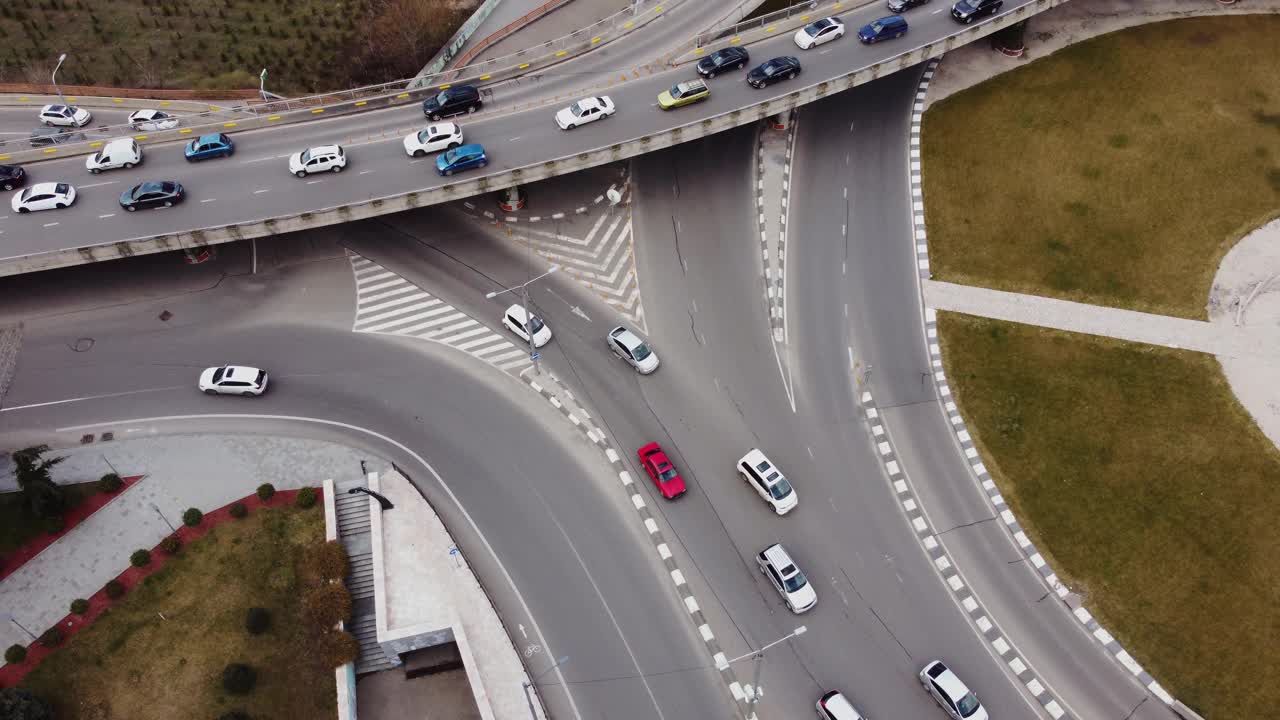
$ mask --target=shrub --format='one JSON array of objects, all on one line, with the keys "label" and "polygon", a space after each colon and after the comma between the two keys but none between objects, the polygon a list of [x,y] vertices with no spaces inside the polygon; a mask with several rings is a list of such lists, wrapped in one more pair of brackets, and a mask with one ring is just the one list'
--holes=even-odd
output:
[{"label": "shrub", "polygon": [[336,540],[313,545],[308,548],[305,556],[305,560],[312,571],[319,580],[341,580],[346,576],[348,568],[348,558],[345,548]]},{"label": "shrub", "polygon": [[236,709],[227,711],[218,716],[218,720],[250,720],[250,716],[243,710]]},{"label": "shrub", "polygon": [[125,594],[126,590],[125,586],[119,581],[113,579],[106,584],[105,591],[108,597],[112,599],[119,599]]},{"label": "shrub", "polygon": [[229,507],[229,513],[233,518],[242,519],[246,517],[248,513],[248,509],[243,503],[235,502]]},{"label": "shrub", "polygon": [[304,598],[304,605],[307,618],[315,625],[321,628],[329,628],[350,617],[352,603],[350,595],[345,587],[337,583],[327,583],[309,591]]},{"label": "shrub", "polygon": [[61,628],[55,625],[47,630],[39,637],[39,641],[42,646],[49,648],[55,647],[61,643],[64,638],[64,634]]},{"label": "shrub", "polygon": [[97,490],[102,493],[114,493],[121,489],[124,485],[123,481],[117,473],[109,473],[102,476],[97,483]]},{"label": "shrub", "polygon": [[233,663],[226,666],[222,674],[222,686],[229,694],[242,695],[250,693],[256,685],[256,671],[251,667],[241,663]]},{"label": "shrub", "polygon": [[54,717],[48,705],[27,690],[19,688],[6,688],[0,691],[0,716],[7,720],[50,720]]},{"label": "shrub", "polygon": [[59,534],[65,527],[65,520],[61,515],[45,517],[41,521],[41,525],[43,530],[50,534]]},{"label": "shrub", "polygon": [[15,644],[8,647],[4,654],[5,663],[14,664],[20,663],[26,658],[27,652],[27,648],[19,644]]},{"label": "shrub", "polygon": [[271,622],[271,617],[270,613],[267,609],[258,607],[252,607],[247,610],[245,621],[245,627],[247,632],[252,635],[259,635],[269,629]]},{"label": "shrub", "polygon": [[308,509],[314,506],[317,500],[317,495],[315,489],[311,487],[303,487],[298,493],[295,499],[297,506],[304,509]]},{"label": "shrub", "polygon": [[274,495],[276,491],[274,487],[271,483],[264,483],[257,487],[256,493],[260,500],[265,501],[269,501]]},{"label": "shrub", "polygon": [[359,653],[359,642],[351,633],[343,631],[329,630],[318,636],[316,640],[316,654],[320,660],[327,667],[337,668],[356,659]]},{"label": "shrub", "polygon": [[196,527],[203,521],[203,512],[196,508],[189,508],[183,512],[182,519],[185,526],[192,527]]},{"label": "shrub", "polygon": [[162,539],[160,546],[161,550],[167,554],[174,555],[178,553],[182,544],[181,539],[176,532]]},{"label": "shrub", "polygon": [[141,568],[149,564],[151,560],[151,551],[144,549],[140,549],[133,552],[130,557],[130,563],[135,567]]},{"label": "shrub", "polygon": [[86,599],[80,598],[72,601],[70,605],[70,611],[77,615],[83,615],[87,613],[90,608],[90,602]]}]

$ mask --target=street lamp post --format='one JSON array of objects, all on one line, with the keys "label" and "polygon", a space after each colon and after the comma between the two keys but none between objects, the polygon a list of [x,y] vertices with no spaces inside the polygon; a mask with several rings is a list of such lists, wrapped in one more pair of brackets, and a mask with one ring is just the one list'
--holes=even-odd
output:
[{"label": "street lamp post", "polygon": [[537,720],[537,716],[532,697],[528,691],[535,686],[538,679],[547,673],[565,663],[569,660],[569,656],[562,656],[552,665],[539,673],[531,679],[523,682],[523,688],[529,708],[533,720]]},{"label": "street lamp post", "polygon": [[59,58],[57,63],[51,75],[51,80],[56,92],[59,97],[61,102],[65,105],[66,101],[57,83],[56,76],[57,72],[67,57],[67,53],[62,53]]},{"label": "street lamp post", "polygon": [[762,695],[759,684],[765,652],[775,646],[804,634],[807,630],[806,626],[799,626],[792,632],[772,642],[765,645],[759,649],[730,660],[724,661],[717,665],[718,670],[723,671],[733,664],[746,659],[756,659],[753,683],[750,687],[750,692],[746,701],[751,710],[749,720],[753,720],[756,716],[754,708]]},{"label": "street lamp post", "polygon": [[518,286],[500,291],[486,293],[486,299],[492,299],[507,292],[520,291],[525,318],[525,329],[528,340],[530,357],[536,373],[540,374],[539,355],[536,351],[534,336],[532,329],[532,317],[529,311],[529,301],[528,286],[540,279],[554,273],[559,269],[559,265],[552,265],[547,271],[533,278]]}]

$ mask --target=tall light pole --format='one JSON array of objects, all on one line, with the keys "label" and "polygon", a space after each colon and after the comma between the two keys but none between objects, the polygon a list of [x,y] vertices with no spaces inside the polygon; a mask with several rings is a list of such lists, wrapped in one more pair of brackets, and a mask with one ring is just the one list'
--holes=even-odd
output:
[{"label": "tall light pole", "polygon": [[756,650],[733,659],[721,662],[717,666],[718,670],[723,671],[733,664],[746,659],[756,659],[753,685],[750,686],[750,692],[746,701],[750,709],[748,720],[755,720],[755,706],[759,701],[762,694],[759,684],[765,653],[768,649],[794,638],[804,634],[807,630],[806,626],[799,626],[792,632]]},{"label": "tall light pole", "polygon": [[65,105],[66,101],[57,83],[56,76],[57,72],[67,57],[67,53],[62,53],[59,58],[57,63],[51,75],[51,81],[55,88],[55,92],[57,93],[63,105]]},{"label": "tall light pole", "polygon": [[529,692],[531,688],[535,687],[537,680],[544,675],[565,663],[570,659],[567,655],[556,660],[554,664],[540,672],[530,680],[523,682],[523,688],[529,708],[533,720],[538,720],[533,702],[532,697]]},{"label": "tall light pole", "polygon": [[526,334],[528,338],[530,358],[534,365],[535,372],[540,374],[539,355],[536,350],[532,328],[532,317],[529,311],[529,303],[528,286],[536,281],[553,273],[559,269],[559,265],[552,265],[547,271],[533,278],[518,286],[500,291],[486,293],[486,299],[492,299],[507,292],[520,291],[525,317],[524,321]]}]

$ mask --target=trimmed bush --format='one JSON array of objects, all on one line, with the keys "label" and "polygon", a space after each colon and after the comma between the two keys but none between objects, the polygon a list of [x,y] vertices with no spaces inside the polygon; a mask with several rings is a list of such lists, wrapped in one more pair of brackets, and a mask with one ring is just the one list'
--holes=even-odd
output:
[{"label": "trimmed bush", "polygon": [[318,628],[325,629],[335,626],[338,622],[347,620],[350,616],[352,605],[351,597],[347,589],[339,583],[327,583],[309,591],[304,598],[304,606],[307,618]]},{"label": "trimmed bush", "polygon": [[123,487],[124,483],[118,474],[114,473],[109,473],[102,476],[97,483],[97,490],[102,493],[113,493],[118,491]]},{"label": "trimmed bush", "polygon": [[350,632],[331,630],[323,633],[316,638],[315,652],[319,659],[328,667],[336,668],[355,660],[359,653],[359,642]]},{"label": "trimmed bush", "polygon": [[233,518],[242,519],[246,517],[248,513],[248,509],[243,503],[235,502],[229,507],[229,513]]},{"label": "trimmed bush", "polygon": [[125,594],[126,590],[125,586],[119,581],[113,579],[106,584],[105,589],[106,595],[112,599],[119,599]]},{"label": "trimmed bush", "polygon": [[257,635],[261,634],[270,628],[271,622],[271,614],[267,609],[258,607],[252,607],[246,612],[245,627],[247,632],[252,635]]},{"label": "trimmed bush", "polygon": [[21,688],[6,688],[0,691],[0,716],[7,720],[52,720],[54,716],[48,705],[29,691]]},{"label": "trimmed bush", "polygon": [[308,509],[314,506],[317,500],[317,494],[314,488],[310,487],[305,487],[300,489],[295,499],[296,505],[301,508]]},{"label": "trimmed bush", "polygon": [[178,553],[181,548],[182,544],[181,538],[175,532],[161,540],[160,547],[162,551],[169,555],[174,555]]},{"label": "trimmed bush", "polygon": [[305,560],[314,574],[321,580],[341,580],[346,576],[348,569],[348,557],[344,547],[337,540],[333,540],[311,546],[307,549]]},{"label": "trimmed bush", "polygon": [[275,494],[276,490],[271,483],[264,483],[257,487],[256,493],[260,500],[264,501],[269,501]]},{"label": "trimmed bush", "polygon": [[77,615],[83,615],[87,613],[90,608],[90,602],[86,599],[80,598],[72,601],[70,605],[70,611]]},{"label": "trimmed bush", "polygon": [[44,517],[41,522],[42,529],[49,534],[59,534],[65,527],[65,519],[60,515]]},{"label": "trimmed bush", "polygon": [[196,508],[189,508],[183,512],[182,519],[185,526],[192,527],[196,527],[203,521],[203,512]]},{"label": "trimmed bush", "polygon": [[251,720],[249,715],[243,710],[236,709],[227,711],[218,716],[218,720]]},{"label": "trimmed bush", "polygon": [[233,663],[227,665],[224,669],[221,680],[223,689],[230,694],[243,695],[252,692],[256,684],[256,671],[250,666],[240,663]]},{"label": "trimmed bush", "polygon": [[39,641],[42,646],[49,648],[55,647],[61,643],[64,638],[64,634],[61,628],[55,625],[47,630],[39,637]]},{"label": "trimmed bush", "polygon": [[14,664],[21,663],[27,657],[27,648],[19,644],[14,644],[7,648],[4,654],[5,663]]},{"label": "trimmed bush", "polygon": [[133,552],[130,557],[130,564],[135,567],[141,568],[147,566],[151,561],[151,551],[144,549],[140,549]]}]

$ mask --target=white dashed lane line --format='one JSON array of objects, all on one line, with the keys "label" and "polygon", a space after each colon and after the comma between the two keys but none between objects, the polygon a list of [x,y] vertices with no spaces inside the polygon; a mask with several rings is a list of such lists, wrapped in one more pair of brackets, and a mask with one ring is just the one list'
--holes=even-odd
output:
[{"label": "white dashed lane line", "polygon": [[265,193],[270,191],[270,187],[265,189],[261,189],[253,191],[253,194],[260,194]]},{"label": "white dashed lane line", "polygon": [[216,201],[216,198],[209,198],[207,199],[203,199],[199,202],[203,203],[207,203]]},{"label": "white dashed lane line", "polygon": [[120,181],[106,181],[102,182],[78,186],[82,189],[89,188],[104,186],[114,184],[118,184]]},{"label": "white dashed lane line", "polygon": [[116,213],[108,213],[110,214],[106,214],[100,215],[97,217],[100,219],[104,219],[112,217],[114,217]]},{"label": "white dashed lane line", "polygon": [[53,222],[49,223],[46,223],[42,226],[46,228],[59,225],[59,222]]}]

